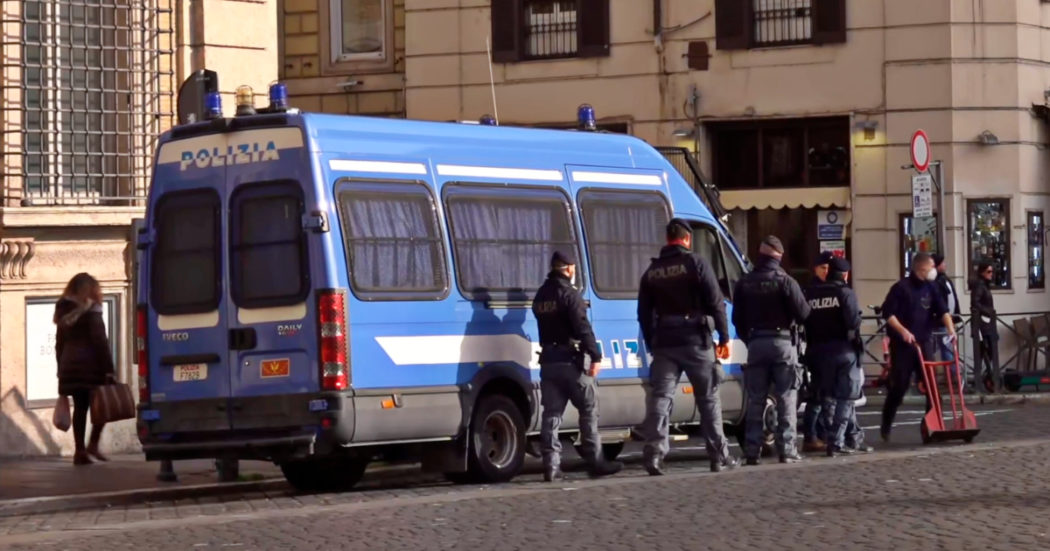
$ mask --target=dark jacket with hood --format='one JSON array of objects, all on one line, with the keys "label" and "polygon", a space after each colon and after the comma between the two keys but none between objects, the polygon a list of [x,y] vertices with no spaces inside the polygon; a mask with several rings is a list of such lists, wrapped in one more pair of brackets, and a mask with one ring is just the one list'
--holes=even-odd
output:
[{"label": "dark jacket with hood", "polygon": [[57,302],[53,320],[57,326],[55,351],[58,365],[59,393],[65,396],[79,390],[89,390],[95,386],[106,384],[107,376],[116,373],[111,350],[102,317],[102,305],[93,303],[83,304],[64,296]]}]

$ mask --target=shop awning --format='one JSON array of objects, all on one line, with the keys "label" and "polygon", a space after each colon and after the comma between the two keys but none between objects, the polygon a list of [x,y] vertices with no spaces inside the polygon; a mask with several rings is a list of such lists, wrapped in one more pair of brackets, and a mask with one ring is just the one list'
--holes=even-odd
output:
[{"label": "shop awning", "polygon": [[747,190],[720,190],[720,201],[727,210],[736,209],[763,209],[835,207],[842,208],[850,208],[850,187],[810,187],[802,188]]}]

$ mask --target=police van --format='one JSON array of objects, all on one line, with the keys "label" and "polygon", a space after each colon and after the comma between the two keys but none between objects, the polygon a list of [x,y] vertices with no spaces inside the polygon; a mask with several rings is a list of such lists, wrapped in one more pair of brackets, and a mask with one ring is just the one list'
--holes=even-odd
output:
[{"label": "police van", "polygon": [[[297,489],[346,488],[358,482],[370,460],[380,454],[409,453],[422,459],[424,467],[458,480],[507,481],[521,471],[526,452],[535,453],[540,414],[537,328],[529,303],[548,272],[552,250],[568,247],[580,260],[576,284],[585,297],[605,361],[598,382],[606,456],[614,457],[644,417],[648,363],[636,318],[636,294],[641,274],[664,243],[664,225],[674,216],[692,221],[696,251],[712,262],[727,298],[746,263],[723,225],[661,154],[640,139],[617,134],[300,113],[277,106],[259,114],[199,121],[174,127],[159,138],[144,226],[139,232],[137,331],[140,402],[137,428],[147,459],[220,458],[273,460]],[[734,339],[721,396],[727,423],[740,423],[744,407],[739,365],[745,347]],[[699,421],[690,386],[684,382],[675,396],[672,422],[685,432]],[[562,427],[568,439],[576,430],[575,411],[570,409]]]}]

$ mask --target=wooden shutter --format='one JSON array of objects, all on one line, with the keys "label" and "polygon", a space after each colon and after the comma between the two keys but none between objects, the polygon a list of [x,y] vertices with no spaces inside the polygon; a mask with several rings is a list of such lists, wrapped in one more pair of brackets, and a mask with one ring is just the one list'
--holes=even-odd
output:
[{"label": "wooden shutter", "polygon": [[610,52],[610,13],[609,0],[577,0],[578,52],[578,57],[595,57],[608,56]]},{"label": "wooden shutter", "polygon": [[846,0],[813,0],[813,43],[820,44],[846,43]]},{"label": "wooden shutter", "polygon": [[522,20],[523,8],[521,0],[491,0],[491,32],[492,62],[503,63],[518,61],[521,57],[521,38],[523,34]]},{"label": "wooden shutter", "polygon": [[752,1],[748,0],[715,0],[716,49],[723,50],[748,49],[750,43],[751,31],[750,26]]}]

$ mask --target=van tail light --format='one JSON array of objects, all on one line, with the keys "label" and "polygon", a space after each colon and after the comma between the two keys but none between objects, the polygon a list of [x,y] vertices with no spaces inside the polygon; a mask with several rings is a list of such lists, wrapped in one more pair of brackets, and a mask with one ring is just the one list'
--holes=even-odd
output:
[{"label": "van tail light", "polygon": [[349,383],[349,374],[346,321],[346,292],[339,290],[326,290],[319,293],[318,308],[318,316],[321,386],[322,390],[345,390]]},{"label": "van tail light", "polygon": [[145,306],[139,305],[136,310],[136,328],[135,335],[138,376],[139,398],[140,403],[146,403],[150,401],[149,382],[148,328],[147,319],[147,311]]}]

